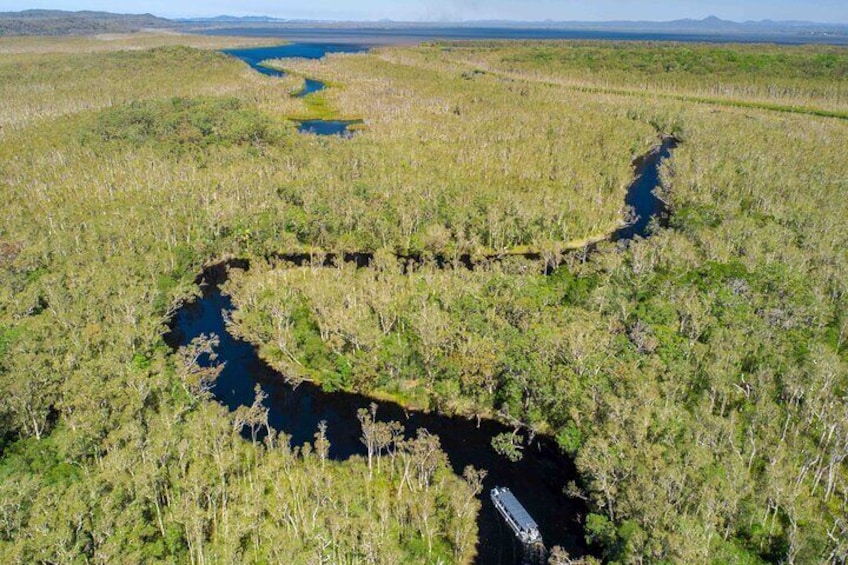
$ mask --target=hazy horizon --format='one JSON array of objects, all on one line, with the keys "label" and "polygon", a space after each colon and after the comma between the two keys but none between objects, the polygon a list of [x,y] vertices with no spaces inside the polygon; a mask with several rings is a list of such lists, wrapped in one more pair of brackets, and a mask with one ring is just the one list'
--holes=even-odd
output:
[{"label": "hazy horizon", "polygon": [[220,0],[205,2],[189,1],[178,4],[157,0],[143,2],[136,0],[105,1],[99,0],[7,1],[0,1],[0,11],[18,11],[30,9],[50,9],[74,11],[91,10],[121,13],[148,13],[167,18],[199,18],[220,16],[264,16],[285,19],[301,19],[361,22],[385,20],[420,23],[456,23],[491,20],[520,22],[571,21],[597,22],[620,21],[641,21],[662,22],[683,19],[702,19],[712,16],[736,22],[768,20],[783,21],[802,21],[829,24],[848,24],[848,3],[841,0],[823,0],[813,3],[791,0],[753,0],[745,2],[722,0],[703,1],[687,0],[670,1],[622,0],[601,0],[589,3],[572,0],[526,0],[519,2],[512,0],[420,0],[409,2],[386,0],[363,0],[354,7],[342,0],[312,0],[308,3],[281,6],[278,2],[263,0],[246,0],[237,4]]}]

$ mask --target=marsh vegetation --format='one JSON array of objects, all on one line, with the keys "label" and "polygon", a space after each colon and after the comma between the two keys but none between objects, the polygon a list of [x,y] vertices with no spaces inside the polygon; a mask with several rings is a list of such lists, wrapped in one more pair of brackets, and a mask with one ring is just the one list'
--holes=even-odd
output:
[{"label": "marsh vegetation", "polygon": [[[215,50],[243,40],[155,35],[100,42],[78,39],[0,40],[0,454],[0,555],[4,562],[255,562],[287,559],[297,562],[470,562],[475,552],[476,475],[454,476],[436,442],[381,448],[343,462],[327,460],[320,428],[311,445],[299,449],[267,429],[262,393],[254,405],[231,413],[208,397],[216,369],[198,361],[215,348],[214,336],[173,353],[163,340],[167,322],[182,302],[200,294],[194,279],[206,263],[225,257],[248,257],[252,269],[234,273],[227,288],[237,306],[230,327],[289,377],[399,400],[409,406],[502,420],[517,431],[494,442],[506,456],[517,457],[529,435],[548,434],[575,460],[580,480],[561,487],[587,501],[586,535],[609,563],[838,563],[848,558],[848,255],[846,251],[848,170],[844,48],[546,43],[429,45],[273,63],[296,72],[281,79],[262,76]],[[553,256],[617,229],[634,158],[656,145],[662,133],[684,140],[663,168],[659,193],[673,211],[670,225],[627,245],[601,242],[589,262],[574,253],[549,277],[539,264],[514,258],[453,268],[451,258],[528,251]],[[330,117],[365,121],[352,139],[299,135],[291,118]],[[325,267],[318,257],[329,251],[373,251],[373,265]],[[272,258],[281,253],[313,253],[316,265],[296,268]],[[330,85],[323,91],[294,99],[305,75]],[[417,252],[423,262],[404,267],[397,256]],[[373,423],[366,411],[361,421],[366,439]]]}]

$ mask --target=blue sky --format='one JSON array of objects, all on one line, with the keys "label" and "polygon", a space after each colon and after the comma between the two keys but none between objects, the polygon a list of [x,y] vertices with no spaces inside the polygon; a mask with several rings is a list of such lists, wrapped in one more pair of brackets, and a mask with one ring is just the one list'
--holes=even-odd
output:
[{"label": "blue sky", "polygon": [[265,15],[288,18],[359,20],[376,20],[385,18],[413,21],[449,21],[476,19],[552,20],[593,20],[634,19],[660,21],[682,18],[701,18],[711,15],[739,21],[751,19],[808,20],[823,22],[848,22],[848,0],[301,0],[297,1],[285,0],[169,0],[0,0],[0,12],[36,8],[78,10],[85,9],[135,13],[149,12],[166,17],[230,15]]}]

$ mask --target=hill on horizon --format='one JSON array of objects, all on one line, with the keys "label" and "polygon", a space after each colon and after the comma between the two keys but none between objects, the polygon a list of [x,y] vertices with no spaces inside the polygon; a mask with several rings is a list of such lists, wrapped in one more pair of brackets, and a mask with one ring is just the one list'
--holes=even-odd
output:
[{"label": "hill on horizon", "polygon": [[148,14],[121,14],[93,11],[82,11],[74,12],[58,10],[34,10],[15,12],[0,12],[0,36],[43,35],[80,35],[102,33],[132,32],[150,28],[163,28],[174,27],[174,21]]},{"label": "hill on horizon", "polygon": [[636,21],[620,20],[598,21],[552,21],[471,20],[448,22],[425,22],[382,20],[376,21],[343,21],[284,19],[263,15],[197,17],[173,19],[162,18],[149,13],[141,14],[120,14],[98,11],[71,11],[34,9],[17,12],[0,12],[0,36],[27,35],[65,35],[139,31],[145,29],[179,28],[197,31],[226,26],[234,30],[250,28],[271,29],[294,29],[306,27],[325,28],[379,28],[383,29],[436,28],[452,29],[464,28],[544,29],[583,32],[611,32],[710,35],[757,36],[834,37],[841,40],[848,37],[848,24],[767,20],[738,22],[711,16],[701,19],[682,19],[667,21]]}]

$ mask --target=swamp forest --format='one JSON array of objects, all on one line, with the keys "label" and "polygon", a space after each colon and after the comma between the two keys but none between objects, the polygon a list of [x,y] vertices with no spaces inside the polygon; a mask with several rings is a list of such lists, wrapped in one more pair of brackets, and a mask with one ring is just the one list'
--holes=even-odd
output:
[{"label": "swamp forest", "polygon": [[538,522],[546,547],[538,561],[553,564],[845,564],[848,551],[848,46],[613,41],[438,41],[373,47],[288,45],[272,38],[149,32],[0,39],[0,563],[523,564],[528,558],[490,502],[492,488],[508,486]]}]

